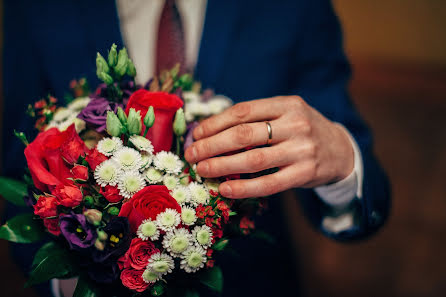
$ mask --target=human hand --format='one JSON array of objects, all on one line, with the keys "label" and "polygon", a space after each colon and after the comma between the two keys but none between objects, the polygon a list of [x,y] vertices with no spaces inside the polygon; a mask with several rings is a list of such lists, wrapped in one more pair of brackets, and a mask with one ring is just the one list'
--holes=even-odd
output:
[{"label": "human hand", "polygon": [[[352,172],[354,165],[354,152],[349,138],[343,127],[332,122],[308,105],[299,96],[282,96],[239,103],[219,114],[204,120],[200,124],[193,132],[196,141],[185,151],[185,158],[190,163],[197,163],[197,173],[201,176],[209,178],[241,173],[252,173],[261,171],[266,169],[278,167],[279,171],[271,174],[249,179],[226,181],[220,185],[219,190],[222,195],[229,198],[243,198],[267,196],[292,188],[300,187],[309,188],[336,182],[342,180]],[[269,146],[254,149],[227,156],[219,156],[225,153],[236,151],[246,147],[261,146],[267,143],[269,136],[266,121],[270,123],[272,130],[272,139]]]}]

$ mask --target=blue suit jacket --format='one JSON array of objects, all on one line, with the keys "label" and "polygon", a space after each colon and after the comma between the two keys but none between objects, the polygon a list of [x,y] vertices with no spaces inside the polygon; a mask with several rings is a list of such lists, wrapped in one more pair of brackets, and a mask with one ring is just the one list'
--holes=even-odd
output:
[{"label": "blue suit jacket", "polygon": [[[298,190],[304,211],[310,222],[328,236],[341,241],[361,238],[371,234],[383,224],[388,215],[390,205],[388,181],[373,155],[371,134],[351,103],[346,89],[350,76],[350,68],[343,51],[341,30],[329,0],[263,0],[247,1],[227,0],[223,1],[209,0],[207,8],[204,28],[195,76],[206,86],[239,101],[278,95],[299,95],[328,118],[341,123],[351,132],[360,147],[364,164],[363,197],[352,204],[356,214],[354,228],[334,234],[320,228],[322,219],[333,212],[310,189]],[[86,76],[93,86],[97,81],[95,74],[95,56],[97,51],[105,53],[113,42],[123,45],[115,3],[110,0],[38,0],[4,0],[4,67],[3,71],[4,95],[3,163],[5,172],[17,176],[21,174],[24,164],[23,147],[12,135],[13,128],[32,135],[32,124],[24,113],[26,106],[49,93],[62,99],[71,79]],[[260,270],[275,266],[287,275],[292,274],[290,270],[274,263],[266,264],[258,258],[271,257],[279,251],[259,248],[258,257],[252,257],[249,275],[256,266]],[[265,225],[277,233],[278,214],[263,217]],[[260,287],[258,296],[266,295],[275,278],[268,274],[270,278]],[[236,273],[232,281],[235,287],[240,279]],[[263,281],[256,277],[257,288]],[[246,282],[240,282],[240,286],[246,286]],[[248,293],[254,296],[253,290]]]}]

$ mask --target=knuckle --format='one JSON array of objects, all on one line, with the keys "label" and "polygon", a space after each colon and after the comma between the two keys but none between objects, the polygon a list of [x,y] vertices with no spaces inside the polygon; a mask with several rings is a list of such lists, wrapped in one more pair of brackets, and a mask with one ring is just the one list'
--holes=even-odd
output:
[{"label": "knuckle", "polygon": [[299,96],[295,95],[291,96],[287,96],[286,98],[288,106],[289,104],[292,107],[301,108],[304,104],[305,103],[303,99]]},{"label": "knuckle", "polygon": [[208,141],[201,141],[197,144],[197,148],[196,146],[198,156],[202,157],[205,156],[209,156],[211,153],[211,149],[210,145]]},{"label": "knuckle", "polygon": [[263,195],[266,196],[276,193],[280,191],[280,181],[275,178],[274,176],[270,176],[264,181],[263,186]]},{"label": "knuckle", "polygon": [[299,120],[297,124],[298,128],[299,131],[304,135],[308,136],[312,134],[312,128],[311,124],[309,120],[305,118],[303,118]]},{"label": "knuckle", "polygon": [[235,142],[240,144],[242,145],[246,145],[251,143],[253,135],[253,130],[251,126],[247,124],[240,124],[235,127],[234,132]]},{"label": "knuckle", "polygon": [[317,145],[313,142],[309,142],[309,143],[306,148],[306,153],[309,157],[314,159],[316,157],[317,153]]},{"label": "knuckle", "polygon": [[251,111],[251,104],[247,102],[242,102],[244,103],[239,103],[233,106],[231,110],[232,115],[237,119],[240,121],[242,121],[246,118],[247,118]]},{"label": "knuckle", "polygon": [[257,170],[261,170],[267,167],[268,159],[265,153],[260,150],[258,151],[254,151],[250,154],[247,155],[247,158],[248,164],[252,169]]}]

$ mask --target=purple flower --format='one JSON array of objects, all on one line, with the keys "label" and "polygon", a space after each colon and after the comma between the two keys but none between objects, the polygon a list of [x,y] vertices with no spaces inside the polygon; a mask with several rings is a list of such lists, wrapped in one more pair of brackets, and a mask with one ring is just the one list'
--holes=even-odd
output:
[{"label": "purple flower", "polygon": [[122,255],[128,250],[131,241],[129,227],[128,219],[124,217],[113,217],[108,223],[102,230],[108,235],[107,241],[105,243],[105,248],[101,251],[93,248],[92,254],[92,258],[94,262],[98,263],[102,263],[108,260],[115,260]]},{"label": "purple flower", "polygon": [[196,121],[187,125],[187,130],[185,139],[183,148],[184,148],[185,151],[194,141],[193,136],[193,130],[200,124]]},{"label": "purple flower", "polygon": [[86,217],[82,214],[68,214],[60,218],[60,228],[63,235],[69,243],[71,249],[76,250],[81,250],[86,249],[94,245],[97,235],[94,227],[87,222]]},{"label": "purple flower", "polygon": [[107,111],[112,111],[116,112],[119,106],[123,107],[123,105],[117,103],[111,102],[104,98],[93,98],[90,102],[80,113],[77,117],[83,120],[87,123],[95,126],[95,130],[100,133],[106,129],[106,119]]}]

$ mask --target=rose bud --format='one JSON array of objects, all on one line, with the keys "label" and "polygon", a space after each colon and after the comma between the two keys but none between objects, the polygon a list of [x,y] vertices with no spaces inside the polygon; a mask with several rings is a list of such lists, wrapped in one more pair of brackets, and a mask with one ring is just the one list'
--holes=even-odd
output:
[{"label": "rose bud", "polygon": [[97,239],[94,244],[95,248],[100,251],[103,251],[105,249],[105,245],[101,240]]},{"label": "rose bud", "polygon": [[106,125],[106,129],[109,135],[113,136],[118,137],[121,135],[121,131],[123,127],[120,121],[116,115],[113,111],[109,111],[107,112]]},{"label": "rose bud", "polygon": [[124,48],[120,50],[118,56],[118,60],[114,70],[115,70],[115,73],[120,77],[121,77],[126,73],[127,69],[128,60],[128,56],[126,48]]},{"label": "rose bud", "polygon": [[128,59],[127,68],[127,72],[126,70],[127,75],[132,76],[130,77],[135,77],[136,75],[136,69],[134,64],[131,59]]},{"label": "rose bud", "polygon": [[108,74],[104,72],[98,72],[97,75],[99,79],[108,85],[114,84],[113,83],[113,78]]},{"label": "rose bud", "polygon": [[95,226],[99,226],[102,219],[102,212],[98,211],[100,210],[93,209],[89,209],[83,212],[83,213],[89,223]]},{"label": "rose bud", "polygon": [[133,108],[132,107],[129,111],[127,122],[128,127],[128,131],[130,135],[134,134],[139,135],[141,132],[142,125],[141,124],[141,118],[140,111],[137,111]]},{"label": "rose bud", "polygon": [[108,64],[110,67],[114,67],[116,64],[118,59],[117,58],[117,48],[116,44],[113,43],[109,52],[108,57]]},{"label": "rose bud", "polygon": [[98,51],[96,60],[97,74],[100,79],[102,79],[99,77],[99,73],[104,72],[104,73],[108,73],[110,69],[107,63],[100,53]]},{"label": "rose bud", "polygon": [[127,123],[127,117],[124,111],[121,107],[118,107],[117,114],[118,117],[121,122],[122,125],[126,125]]},{"label": "rose bud", "polygon": [[116,216],[119,214],[119,210],[118,208],[113,206],[113,207],[108,208],[107,212],[111,215]]},{"label": "rose bud", "polygon": [[176,113],[173,125],[173,129],[176,136],[183,136],[186,131],[186,123],[184,115],[184,112],[182,108],[179,108],[176,112]]},{"label": "rose bud", "polygon": [[148,110],[144,118],[144,125],[148,128],[152,127],[155,121],[155,117],[154,110],[153,106],[149,106]]},{"label": "rose bud", "polygon": [[74,176],[75,181],[86,182],[88,179],[88,169],[86,166],[80,165],[75,165],[71,170],[71,171]]}]

